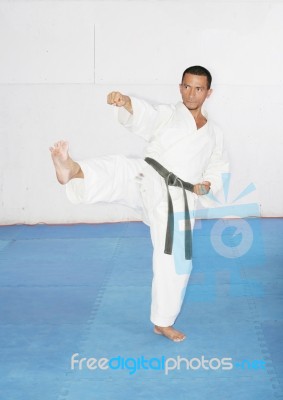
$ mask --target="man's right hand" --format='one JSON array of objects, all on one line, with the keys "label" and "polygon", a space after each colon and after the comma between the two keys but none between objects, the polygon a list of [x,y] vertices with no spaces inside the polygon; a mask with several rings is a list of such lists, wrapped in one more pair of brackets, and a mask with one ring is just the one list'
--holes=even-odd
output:
[{"label": "man's right hand", "polygon": [[114,105],[118,107],[123,107],[129,112],[132,114],[133,113],[131,100],[129,96],[124,95],[119,92],[112,92],[108,94],[107,99],[107,103],[111,105]]}]

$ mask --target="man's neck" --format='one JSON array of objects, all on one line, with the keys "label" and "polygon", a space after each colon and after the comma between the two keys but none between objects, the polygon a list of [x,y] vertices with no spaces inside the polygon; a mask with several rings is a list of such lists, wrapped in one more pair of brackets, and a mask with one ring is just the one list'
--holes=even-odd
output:
[{"label": "man's neck", "polygon": [[203,114],[202,115],[201,109],[191,110],[188,109],[188,111],[190,111],[195,121],[197,128],[199,129],[201,128],[206,124],[207,120]]},{"label": "man's neck", "polygon": [[201,114],[201,109],[194,109],[192,110],[188,109],[191,113],[195,120],[196,121],[203,117],[202,112]]}]

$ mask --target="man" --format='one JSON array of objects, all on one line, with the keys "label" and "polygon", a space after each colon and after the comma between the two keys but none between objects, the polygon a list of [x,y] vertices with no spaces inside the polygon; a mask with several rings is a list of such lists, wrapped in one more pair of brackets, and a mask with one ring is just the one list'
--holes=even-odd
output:
[{"label": "man", "polygon": [[[139,212],[143,221],[149,225],[153,247],[153,271],[151,317],[155,333],[177,342],[185,340],[185,334],[177,330],[173,326],[180,311],[192,267],[191,254],[191,233],[194,223],[191,212],[195,207],[195,201],[198,195],[207,194],[210,189],[215,193],[221,186],[221,174],[228,171],[228,164],[223,155],[223,138],[217,127],[202,113],[202,105],[212,92],[210,71],[200,66],[194,66],[185,70],[179,85],[182,101],[174,105],[164,105],[154,106],[143,100],[124,95],[119,92],[111,92],[107,98],[108,104],[118,106],[118,121],[131,131],[141,136],[148,141],[145,160],[127,158],[123,156],[109,156],[81,162],[76,162],[69,157],[67,142],[58,142],[50,149],[59,182],[66,185],[67,196],[74,203],[116,202],[133,208]],[[185,227],[182,235],[178,234],[178,226],[175,216],[184,215]]]}]

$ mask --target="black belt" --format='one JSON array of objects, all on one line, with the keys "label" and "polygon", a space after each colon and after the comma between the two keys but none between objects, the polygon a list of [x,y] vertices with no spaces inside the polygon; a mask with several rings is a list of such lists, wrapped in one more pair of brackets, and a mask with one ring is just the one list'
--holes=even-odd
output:
[{"label": "black belt", "polygon": [[175,175],[174,173],[170,172],[155,160],[151,158],[146,157],[145,161],[155,169],[164,179],[166,184],[168,200],[168,211],[167,228],[164,254],[172,254],[173,241],[174,235],[174,213],[172,200],[168,186],[174,186],[181,187],[183,191],[185,212],[185,259],[189,261],[192,257],[192,237],[190,216],[186,193],[185,190],[194,191],[194,185],[190,183],[184,181]]}]

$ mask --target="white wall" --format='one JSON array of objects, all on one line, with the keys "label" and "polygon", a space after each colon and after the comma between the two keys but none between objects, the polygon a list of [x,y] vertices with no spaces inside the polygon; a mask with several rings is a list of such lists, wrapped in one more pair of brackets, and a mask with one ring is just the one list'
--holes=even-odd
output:
[{"label": "white wall", "polygon": [[175,102],[179,100],[178,85],[183,70],[190,65],[198,64],[206,66],[213,74],[214,95],[207,104],[208,110],[223,128],[232,166],[231,185],[228,204],[253,181],[257,190],[242,199],[241,203],[259,202],[262,216],[283,216],[283,195],[281,165],[283,100],[282,96],[283,82],[283,5],[281,1],[183,1],[179,0],[149,1],[26,1],[17,1],[0,1],[0,133],[1,137],[0,156],[0,223],[59,223],[132,220],[137,216],[126,207],[101,204],[94,206],[75,206],[68,203],[64,194],[64,188],[56,183],[48,147],[60,138],[69,140],[72,155],[76,159],[111,153],[142,156],[144,144],[142,140],[129,134],[114,121],[112,108],[106,105],[106,96],[109,91],[117,89],[126,93],[161,102]]}]

